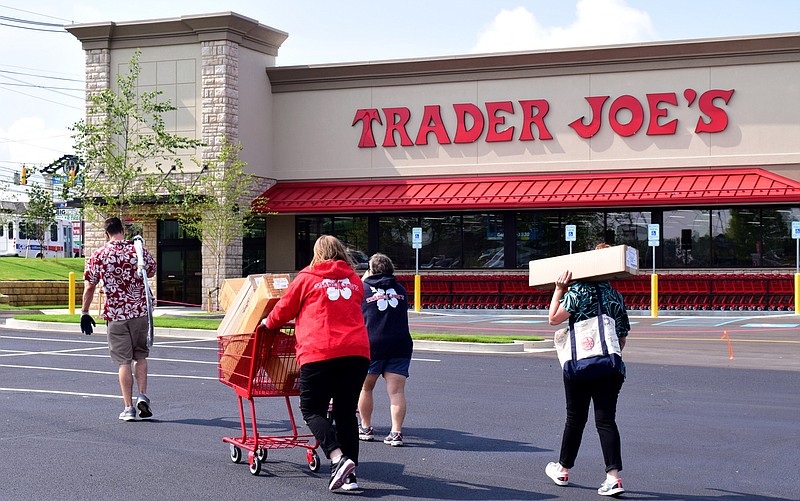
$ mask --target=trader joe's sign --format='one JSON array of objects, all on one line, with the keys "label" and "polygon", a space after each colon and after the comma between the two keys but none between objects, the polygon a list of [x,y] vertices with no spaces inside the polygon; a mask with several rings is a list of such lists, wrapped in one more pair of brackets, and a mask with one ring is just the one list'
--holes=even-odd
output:
[{"label": "trader joe's sign", "polygon": [[[481,106],[471,103],[457,103],[443,110],[441,105],[425,105],[421,111],[421,120],[412,122],[412,110],[407,107],[368,108],[357,110],[352,125],[362,127],[358,148],[376,147],[379,140],[384,147],[427,145],[430,137],[440,144],[454,144],[473,143],[482,138],[486,143],[518,141],[552,140],[553,136],[548,128],[550,104],[544,99],[486,102]],[[577,136],[590,139],[604,127],[609,127],[619,136],[628,137],[641,133],[651,136],[675,135],[679,120],[670,114],[680,106],[696,111],[693,127],[695,133],[717,133],[726,129],[729,120],[726,108],[735,90],[712,89],[699,94],[694,89],[685,89],[680,97],[676,92],[647,93],[642,99],[628,94],[612,98],[606,95],[585,97],[587,112],[568,124]],[[444,113],[455,117],[456,128],[445,126]]]}]

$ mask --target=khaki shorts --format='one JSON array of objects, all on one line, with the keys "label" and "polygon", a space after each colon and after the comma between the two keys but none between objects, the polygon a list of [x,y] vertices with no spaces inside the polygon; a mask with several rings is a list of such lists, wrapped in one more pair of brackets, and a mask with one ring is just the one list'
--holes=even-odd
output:
[{"label": "khaki shorts", "polygon": [[149,348],[147,347],[148,335],[148,316],[119,321],[108,321],[107,331],[108,335],[108,343],[110,355],[112,360],[120,365],[129,364],[134,360],[146,359],[149,354]]}]

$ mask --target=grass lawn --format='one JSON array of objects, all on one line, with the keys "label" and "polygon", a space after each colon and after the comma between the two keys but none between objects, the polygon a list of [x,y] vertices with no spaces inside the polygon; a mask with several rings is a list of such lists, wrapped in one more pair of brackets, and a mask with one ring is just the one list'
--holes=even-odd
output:
[{"label": "grass lawn", "polygon": [[[216,330],[221,321],[216,319],[181,318],[162,317],[154,317],[154,327],[173,328],[198,329]],[[33,321],[44,322],[70,323],[79,324],[81,315],[77,313],[73,315],[65,314],[24,314],[14,315],[14,319]],[[99,324],[103,324],[105,321],[94,315],[95,321]]]},{"label": "grass lawn", "polygon": [[70,272],[75,272],[76,281],[83,280],[85,258],[47,258],[43,259],[14,257],[1,257],[0,262],[0,281],[33,280],[68,280]]},{"label": "grass lawn", "polygon": [[[416,340],[428,340],[458,342],[487,343],[510,343],[515,340],[526,341],[539,341],[545,339],[540,336],[488,336],[441,334],[426,334],[412,333],[412,338]],[[216,319],[154,317],[154,327],[216,330],[222,320]],[[54,315],[40,314],[20,314],[13,317],[19,320],[59,322],[79,324],[80,320],[80,314],[58,314]],[[95,318],[99,324],[102,320]]]}]

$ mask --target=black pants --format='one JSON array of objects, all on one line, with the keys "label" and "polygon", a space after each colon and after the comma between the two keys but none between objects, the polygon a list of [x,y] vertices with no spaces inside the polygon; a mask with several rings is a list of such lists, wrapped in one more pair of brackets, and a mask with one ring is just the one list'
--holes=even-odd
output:
[{"label": "black pants", "polygon": [[[330,452],[338,448],[357,464],[359,455],[358,423],[355,415],[362,386],[366,376],[369,363],[368,358],[353,356],[303,364],[300,373],[300,407],[304,420],[319,443],[326,457],[330,458]],[[333,424],[327,418],[328,404],[333,398]]]},{"label": "black pants", "polygon": [[572,468],[579,450],[585,425],[587,421],[590,403],[594,405],[595,423],[600,440],[606,468],[606,472],[613,469],[622,470],[621,446],[619,432],[615,420],[618,397],[624,378],[620,373],[608,377],[579,382],[572,382],[564,378],[567,416],[563,434],[559,462],[565,468]]}]

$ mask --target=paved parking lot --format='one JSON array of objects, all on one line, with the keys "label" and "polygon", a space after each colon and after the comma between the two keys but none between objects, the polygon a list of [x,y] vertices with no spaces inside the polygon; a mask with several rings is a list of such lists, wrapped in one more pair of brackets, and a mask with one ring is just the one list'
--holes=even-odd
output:
[{"label": "paved parking lot", "polygon": [[[239,420],[234,392],[217,381],[215,341],[158,337],[151,361],[150,393],[156,415],[152,422],[123,423],[116,419],[121,407],[115,368],[108,358],[104,336],[0,329],[0,478],[5,479],[0,499],[215,499],[254,496],[291,499],[317,499],[338,495],[326,492],[327,463],[317,475],[308,470],[302,449],[272,451],[259,477],[251,476],[244,464],[232,464],[221,438],[238,434]],[[695,320],[688,326],[666,318],[637,320],[626,355],[630,373],[620,400],[619,423],[622,432],[626,499],[659,500],[684,499],[762,500],[799,499],[791,472],[800,468],[797,375],[795,365],[800,349],[795,317],[771,317],[765,320]],[[545,463],[556,459],[565,410],[559,370],[553,353],[493,354],[470,355],[416,351],[408,386],[409,410],[406,426],[407,447],[393,449],[379,442],[363,444],[359,481],[365,489],[358,496],[385,499],[515,500],[520,499],[594,499],[604,469],[594,428],[589,424],[569,488],[556,487],[542,474]],[[425,324],[507,328],[553,332],[541,319],[499,316],[480,318],[473,312],[456,322],[425,317]],[[266,434],[283,434],[289,427],[283,399],[267,398],[256,400],[260,430]],[[381,385],[376,393],[376,428],[380,434],[388,421],[388,403]],[[734,360],[727,357],[727,342],[716,337],[719,327],[734,331]],[[769,324],[765,327],[746,327],[747,323]]]}]

